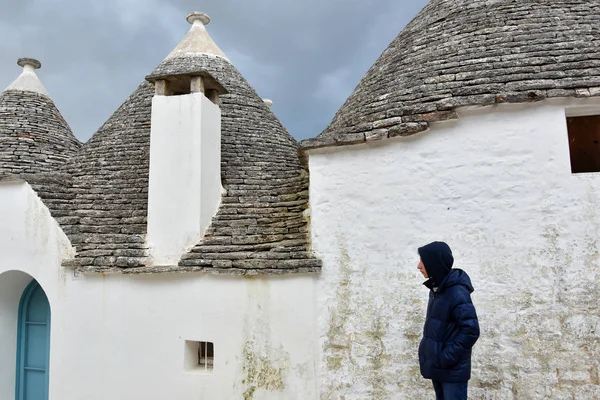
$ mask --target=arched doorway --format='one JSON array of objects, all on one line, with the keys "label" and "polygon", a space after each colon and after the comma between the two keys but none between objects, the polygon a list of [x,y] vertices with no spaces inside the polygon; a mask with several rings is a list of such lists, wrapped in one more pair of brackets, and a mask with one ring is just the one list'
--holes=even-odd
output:
[{"label": "arched doorway", "polygon": [[49,367],[50,321],[51,316],[49,303],[45,293],[37,281],[33,280],[23,292],[19,306],[18,323],[16,383],[15,400],[48,400]]}]

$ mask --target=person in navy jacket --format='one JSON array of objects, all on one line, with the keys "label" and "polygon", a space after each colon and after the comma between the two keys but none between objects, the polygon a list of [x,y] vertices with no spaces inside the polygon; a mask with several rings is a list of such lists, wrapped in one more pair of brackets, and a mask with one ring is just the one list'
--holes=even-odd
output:
[{"label": "person in navy jacket", "polygon": [[467,399],[468,380],[471,376],[471,351],[480,334],[476,311],[470,296],[474,290],[469,277],[462,269],[452,269],[454,260],[450,247],[444,242],[434,242],[417,249],[421,259],[418,268],[427,280],[424,284],[430,291],[423,336],[419,348],[420,371],[423,377],[432,380],[437,400],[460,400]]}]

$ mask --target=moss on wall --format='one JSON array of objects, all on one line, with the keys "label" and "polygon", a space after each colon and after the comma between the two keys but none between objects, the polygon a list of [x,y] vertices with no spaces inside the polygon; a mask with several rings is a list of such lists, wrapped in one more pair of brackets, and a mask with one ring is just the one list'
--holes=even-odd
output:
[{"label": "moss on wall", "polygon": [[244,400],[252,400],[257,389],[263,389],[269,391],[284,391],[285,387],[284,381],[289,369],[289,355],[282,350],[266,349],[266,352],[261,351],[255,342],[249,341],[245,343],[243,350],[243,369],[244,377],[241,383],[247,387],[243,395]]}]

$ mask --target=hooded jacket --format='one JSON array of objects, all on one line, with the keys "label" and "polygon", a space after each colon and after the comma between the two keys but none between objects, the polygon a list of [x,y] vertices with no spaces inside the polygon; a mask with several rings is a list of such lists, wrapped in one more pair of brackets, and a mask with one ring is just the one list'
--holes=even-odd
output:
[{"label": "hooded jacket", "polygon": [[419,357],[421,374],[424,378],[449,383],[455,383],[469,381],[471,374],[471,349],[480,336],[477,316],[470,295],[474,290],[469,277],[466,272],[459,269],[451,269],[453,262],[451,250],[445,243],[435,242],[419,249],[419,253],[430,279],[423,284],[430,289],[427,313],[423,335],[419,348]]}]

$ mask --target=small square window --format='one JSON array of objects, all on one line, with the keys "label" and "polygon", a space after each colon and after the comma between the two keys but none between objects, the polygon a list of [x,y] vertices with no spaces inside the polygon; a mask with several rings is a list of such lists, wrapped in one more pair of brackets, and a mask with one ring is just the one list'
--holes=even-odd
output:
[{"label": "small square window", "polygon": [[592,116],[568,117],[567,122],[570,152],[571,166],[572,173],[579,173],[600,172],[600,115],[594,115]]},{"label": "small square window", "polygon": [[212,373],[214,362],[214,344],[211,342],[199,341],[189,341],[185,340],[185,370],[188,371]]}]

